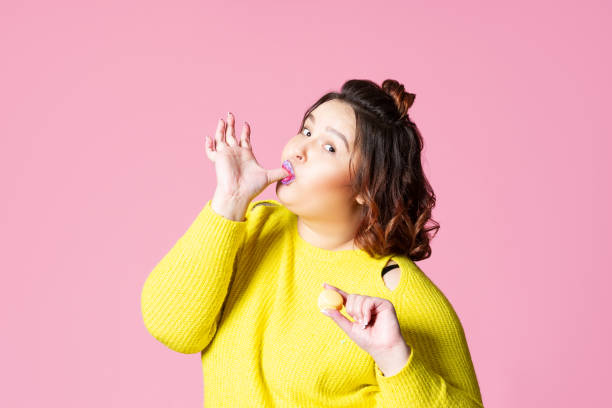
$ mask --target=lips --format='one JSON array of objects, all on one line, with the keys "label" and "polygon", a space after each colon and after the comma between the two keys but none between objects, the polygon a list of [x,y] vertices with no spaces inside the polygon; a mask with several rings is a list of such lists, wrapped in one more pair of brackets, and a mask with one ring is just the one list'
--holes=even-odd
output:
[{"label": "lips", "polygon": [[292,165],[290,161],[285,159],[282,163],[282,167],[290,173],[291,174],[280,181],[284,184],[288,184],[292,182],[295,178],[295,173]]}]

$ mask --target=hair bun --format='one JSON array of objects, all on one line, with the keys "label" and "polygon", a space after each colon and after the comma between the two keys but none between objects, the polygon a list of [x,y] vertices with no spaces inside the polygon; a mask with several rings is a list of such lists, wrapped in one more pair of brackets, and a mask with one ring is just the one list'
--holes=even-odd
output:
[{"label": "hair bun", "polygon": [[412,93],[406,91],[403,85],[397,81],[392,79],[386,79],[382,84],[382,89],[394,99],[397,108],[399,112],[402,119],[408,117],[408,112],[409,108],[413,105],[416,95]]}]

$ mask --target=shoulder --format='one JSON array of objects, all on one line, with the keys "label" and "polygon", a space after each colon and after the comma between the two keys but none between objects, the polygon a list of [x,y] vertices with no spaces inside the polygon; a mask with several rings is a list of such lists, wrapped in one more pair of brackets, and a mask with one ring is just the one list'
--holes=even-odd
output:
[{"label": "shoulder", "polygon": [[270,199],[264,200],[254,200],[250,202],[245,213],[246,229],[246,234],[239,250],[239,254],[238,258],[244,258],[248,260],[257,253],[257,248],[264,247],[269,250],[274,248],[282,242],[284,234],[288,231],[288,227],[292,214],[289,210],[278,201]]},{"label": "shoulder", "polygon": [[288,210],[279,202],[275,200],[271,199],[266,199],[262,200],[254,200],[250,202],[247,208],[245,216],[246,219],[260,217],[263,215],[270,216],[268,215],[275,214],[279,215],[283,213]]},{"label": "shoulder", "polygon": [[290,220],[292,213],[283,205],[279,201],[271,199],[253,200],[248,206],[245,215],[247,223],[248,235],[260,235],[263,233],[275,233],[284,230]]},{"label": "shoulder", "polygon": [[392,258],[400,265],[402,270],[398,289],[392,294],[394,306],[399,309],[399,314],[406,316],[410,315],[414,318],[418,319],[421,323],[428,322],[434,325],[440,325],[444,327],[452,326],[456,329],[462,330],[459,317],[449,299],[437,284],[428,276],[424,272],[416,263],[406,256],[396,256]]},{"label": "shoulder", "polygon": [[265,199],[263,200],[254,200],[250,202],[248,207],[248,211],[252,211],[255,208],[261,206],[275,207],[282,206],[282,204],[275,200],[269,199]]}]

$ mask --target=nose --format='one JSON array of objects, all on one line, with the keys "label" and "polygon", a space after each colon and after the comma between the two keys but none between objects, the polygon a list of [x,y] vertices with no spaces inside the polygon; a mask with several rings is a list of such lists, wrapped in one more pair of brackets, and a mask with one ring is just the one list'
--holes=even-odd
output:
[{"label": "nose", "polygon": [[319,142],[313,138],[308,139],[296,141],[291,148],[290,153],[290,157],[297,162],[301,163],[308,159],[308,152],[314,148],[316,148]]},{"label": "nose", "polygon": [[305,150],[303,145],[294,145],[289,152],[289,154],[288,158],[293,162],[298,163],[302,163],[304,160],[305,154]]}]

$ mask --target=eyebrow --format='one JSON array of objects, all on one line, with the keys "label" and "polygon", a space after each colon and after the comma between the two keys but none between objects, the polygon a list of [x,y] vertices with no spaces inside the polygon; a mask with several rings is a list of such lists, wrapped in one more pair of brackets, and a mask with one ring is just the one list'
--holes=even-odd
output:
[{"label": "eyebrow", "polygon": [[[346,146],[347,151],[350,151],[348,143],[346,137],[340,132],[333,128],[329,126],[327,126],[325,130],[326,130],[337,136],[341,138]],[[315,123],[315,119],[314,115],[311,113],[306,117],[305,121],[309,119],[311,119],[313,123]]]}]

